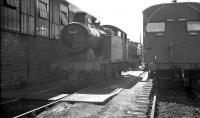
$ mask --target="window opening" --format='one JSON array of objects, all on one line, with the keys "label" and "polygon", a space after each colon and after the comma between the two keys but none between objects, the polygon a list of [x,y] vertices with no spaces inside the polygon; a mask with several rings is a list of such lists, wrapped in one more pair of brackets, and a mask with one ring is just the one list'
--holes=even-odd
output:
[{"label": "window opening", "polygon": [[165,23],[161,22],[157,22],[159,23],[148,23],[146,27],[146,32],[165,32]]},{"label": "window opening", "polygon": [[63,25],[67,25],[68,23],[68,9],[65,5],[61,4],[60,5],[60,12],[61,10],[60,17],[61,21]]},{"label": "window opening", "polygon": [[187,24],[187,30],[190,31],[200,31],[200,21],[188,21]]}]

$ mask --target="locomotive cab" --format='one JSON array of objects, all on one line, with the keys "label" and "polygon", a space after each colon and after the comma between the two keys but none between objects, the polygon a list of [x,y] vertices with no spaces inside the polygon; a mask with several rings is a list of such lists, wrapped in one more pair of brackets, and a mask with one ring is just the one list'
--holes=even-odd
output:
[{"label": "locomotive cab", "polygon": [[78,12],[75,14],[75,18],[74,18],[76,23],[77,22],[84,24],[89,27],[90,27],[95,24],[96,18],[84,12]]}]

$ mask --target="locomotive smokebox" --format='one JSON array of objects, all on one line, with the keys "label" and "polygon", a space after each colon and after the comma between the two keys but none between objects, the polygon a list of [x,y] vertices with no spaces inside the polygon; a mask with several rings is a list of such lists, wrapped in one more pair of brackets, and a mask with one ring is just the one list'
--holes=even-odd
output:
[{"label": "locomotive smokebox", "polygon": [[101,36],[99,32],[96,28],[86,27],[85,25],[78,23],[71,23],[67,25],[66,25],[61,32],[60,38],[62,42],[67,48],[70,53],[76,53],[81,52],[89,48],[93,48],[97,47],[97,44],[100,38],[102,38],[99,36]]},{"label": "locomotive smokebox", "polygon": [[87,47],[88,49],[88,32],[86,28],[81,24],[77,24],[78,23],[74,24],[70,24],[66,26],[63,28],[61,33],[60,38],[63,44],[67,47],[68,51],[74,53],[82,51],[86,49]]}]

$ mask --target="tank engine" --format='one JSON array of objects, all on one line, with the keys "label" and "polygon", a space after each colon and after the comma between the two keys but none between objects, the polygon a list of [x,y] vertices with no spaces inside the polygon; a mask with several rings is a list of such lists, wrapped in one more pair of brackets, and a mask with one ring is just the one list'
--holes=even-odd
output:
[{"label": "tank engine", "polygon": [[130,41],[129,40],[128,49],[128,62],[129,68],[135,69],[139,69],[137,68],[141,65],[142,61],[142,55],[141,48],[141,44],[136,42]]},{"label": "tank engine", "polygon": [[61,32],[60,38],[64,47],[65,47],[68,53],[68,59],[64,61],[64,63],[58,65],[67,72],[69,72],[69,82],[74,85],[85,84],[102,82],[111,79],[113,75],[122,71],[125,67],[127,59],[127,44],[126,33],[121,30],[120,29],[110,25],[100,26],[100,23],[96,23],[96,18],[84,12],[77,12],[75,15],[75,22],[70,23],[63,28]]}]

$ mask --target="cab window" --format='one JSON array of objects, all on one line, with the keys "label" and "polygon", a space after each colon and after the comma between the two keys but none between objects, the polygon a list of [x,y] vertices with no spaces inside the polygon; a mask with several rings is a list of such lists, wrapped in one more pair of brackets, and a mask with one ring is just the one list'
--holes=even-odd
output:
[{"label": "cab window", "polygon": [[187,24],[187,30],[190,31],[200,31],[200,21],[188,21]]},{"label": "cab window", "polygon": [[92,21],[89,17],[87,20],[88,27],[92,27]]},{"label": "cab window", "polygon": [[117,36],[120,37],[121,37],[122,34],[119,30]]},{"label": "cab window", "polygon": [[146,27],[146,32],[165,32],[165,23],[161,22],[157,22],[159,23],[148,23]]},{"label": "cab window", "polygon": [[88,20],[88,24],[92,24],[92,21],[89,17]]}]

